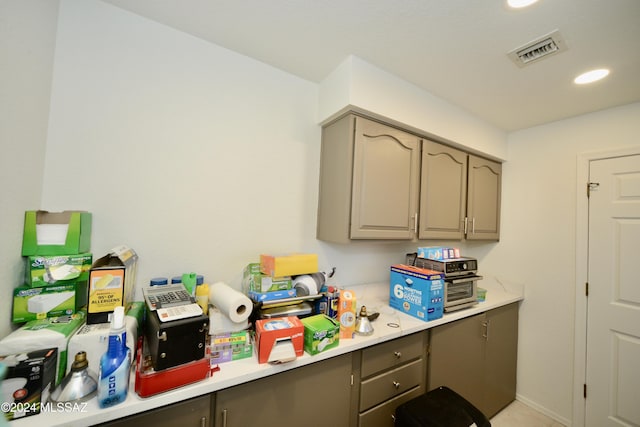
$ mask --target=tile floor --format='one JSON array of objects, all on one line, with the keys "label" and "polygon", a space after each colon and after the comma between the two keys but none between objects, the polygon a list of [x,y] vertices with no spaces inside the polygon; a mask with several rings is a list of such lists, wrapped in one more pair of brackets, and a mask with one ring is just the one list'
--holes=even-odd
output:
[{"label": "tile floor", "polygon": [[564,425],[556,421],[520,402],[516,400],[496,415],[490,420],[492,427],[564,427]]}]

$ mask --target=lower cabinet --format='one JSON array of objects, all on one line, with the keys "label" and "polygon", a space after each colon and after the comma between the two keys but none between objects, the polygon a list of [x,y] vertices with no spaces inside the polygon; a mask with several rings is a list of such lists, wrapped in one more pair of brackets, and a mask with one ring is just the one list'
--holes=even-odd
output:
[{"label": "lower cabinet", "polygon": [[185,427],[211,427],[211,399],[210,395],[205,395],[146,412],[119,419],[100,425],[102,427],[139,427],[148,425],[155,427],[172,427],[176,426]]},{"label": "lower cabinet", "polygon": [[339,356],[219,391],[216,394],[215,401],[214,422],[216,427],[230,427],[265,426],[346,427],[350,425],[352,368],[352,353]]},{"label": "lower cabinet", "polygon": [[424,393],[426,385],[426,353],[427,331],[414,334],[370,347],[360,351],[358,355],[354,357],[354,374],[358,381],[354,393],[357,404],[357,420],[355,424],[361,427],[393,427],[395,410],[397,406]]},{"label": "lower cabinet", "polygon": [[445,385],[463,396],[490,418],[514,400],[516,389],[516,372],[518,325],[518,303],[514,303],[479,314],[436,327],[431,330],[428,375],[428,390]]},{"label": "lower cabinet", "polygon": [[155,427],[171,426],[190,427],[302,426],[309,427],[393,427],[395,410],[401,404],[441,385],[447,386],[462,395],[490,418],[515,399],[518,317],[518,302],[509,305],[349,353],[324,360],[165,407],[110,422],[103,425],[110,427],[140,426],[149,424]]}]

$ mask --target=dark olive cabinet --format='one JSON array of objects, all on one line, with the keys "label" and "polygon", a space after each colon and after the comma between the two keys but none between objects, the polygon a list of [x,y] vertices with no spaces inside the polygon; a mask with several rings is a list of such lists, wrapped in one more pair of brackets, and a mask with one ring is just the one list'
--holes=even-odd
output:
[{"label": "dark olive cabinet", "polygon": [[428,373],[428,390],[442,386],[446,386],[454,390],[471,402],[489,418],[505,407],[515,399],[516,385],[516,371],[518,328],[518,303],[514,303],[485,312],[431,329]]},{"label": "dark olive cabinet", "polygon": [[352,354],[350,353],[291,370],[216,392],[214,418],[216,427],[278,426],[337,427],[346,427],[350,425],[350,400],[352,385]]},{"label": "dark olive cabinet", "polygon": [[144,426],[163,427],[208,427],[212,426],[211,419],[211,395],[205,395],[146,412],[119,419],[100,425],[100,427],[140,427]]}]

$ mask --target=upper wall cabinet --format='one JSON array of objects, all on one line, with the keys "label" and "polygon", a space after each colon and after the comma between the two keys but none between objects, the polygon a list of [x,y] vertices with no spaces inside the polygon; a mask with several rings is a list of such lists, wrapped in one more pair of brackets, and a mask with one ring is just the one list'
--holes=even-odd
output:
[{"label": "upper wall cabinet", "polygon": [[422,155],[422,165],[419,239],[437,239],[460,240],[464,237],[464,221],[466,216],[467,174],[468,154],[459,150],[427,140],[423,140]]},{"label": "upper wall cabinet", "polygon": [[478,157],[439,143],[423,139],[422,154],[422,164],[419,239],[476,240],[499,240],[501,178],[501,164]]},{"label": "upper wall cabinet", "polygon": [[500,232],[501,181],[502,177],[502,164],[471,155],[469,155],[468,164],[468,185],[466,231],[466,238],[470,240],[499,240]]},{"label": "upper wall cabinet", "polygon": [[500,189],[500,164],[484,160],[447,146],[426,140],[414,135],[356,115],[348,115],[323,128],[322,139],[317,234],[317,239],[341,243],[364,239],[385,240],[447,239],[453,240],[470,239],[498,240]]},{"label": "upper wall cabinet", "polygon": [[375,239],[412,240],[416,231],[420,177],[420,141],[418,137],[361,117],[349,115],[324,128],[322,138],[317,239],[344,243],[354,239]]}]

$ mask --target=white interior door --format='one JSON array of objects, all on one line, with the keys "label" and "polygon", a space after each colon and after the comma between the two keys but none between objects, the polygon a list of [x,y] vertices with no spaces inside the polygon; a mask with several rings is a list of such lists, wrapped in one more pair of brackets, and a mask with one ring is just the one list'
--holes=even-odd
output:
[{"label": "white interior door", "polygon": [[622,157],[590,161],[589,170],[590,182],[594,183],[589,200],[589,267],[588,271],[589,291],[587,306],[587,348],[586,377],[587,391],[585,421],[586,426],[640,426],[640,276],[639,272],[640,266],[640,154]]}]

